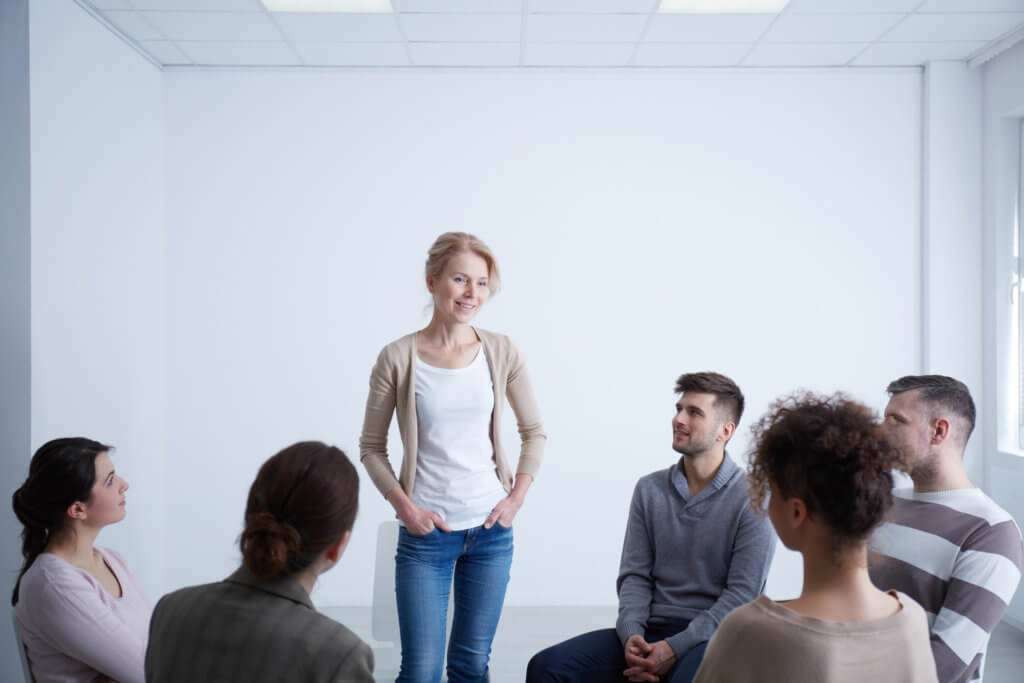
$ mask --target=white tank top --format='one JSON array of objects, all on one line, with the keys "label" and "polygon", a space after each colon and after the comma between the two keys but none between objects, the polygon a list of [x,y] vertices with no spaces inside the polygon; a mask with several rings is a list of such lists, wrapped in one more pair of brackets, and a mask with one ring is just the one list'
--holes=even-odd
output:
[{"label": "white tank top", "polygon": [[418,434],[417,464],[412,500],[417,506],[437,512],[454,530],[462,530],[481,525],[494,507],[506,494],[497,475],[490,432],[494,403],[494,391],[486,356],[481,347],[473,361],[465,368],[447,369],[434,367],[415,357],[415,388]]}]

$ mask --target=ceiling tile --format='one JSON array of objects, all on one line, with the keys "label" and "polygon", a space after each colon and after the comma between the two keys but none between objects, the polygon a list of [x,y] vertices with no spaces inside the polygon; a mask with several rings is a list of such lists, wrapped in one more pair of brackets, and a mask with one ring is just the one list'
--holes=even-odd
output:
[{"label": "ceiling tile", "polygon": [[285,42],[212,42],[200,41],[198,42],[179,42],[178,46],[196,65],[225,66],[237,65],[242,66],[293,66],[301,63]]},{"label": "ceiling tile", "polygon": [[922,0],[791,0],[785,11],[789,14],[795,14],[838,13],[842,14],[861,13],[905,13],[913,11]]},{"label": "ceiling tile", "polygon": [[827,43],[815,44],[803,43],[771,43],[758,44],[743,62],[742,66],[836,66],[845,64],[864,48],[864,44],[848,43]]},{"label": "ceiling tile", "polygon": [[392,0],[392,7],[397,12],[420,12],[467,13],[519,13],[522,9],[523,0]]},{"label": "ceiling tile", "polygon": [[176,41],[273,41],[282,39],[281,33],[266,14],[248,13],[203,12],[142,12],[143,16],[161,31],[166,38]]},{"label": "ceiling tile", "polygon": [[129,0],[86,0],[85,3],[94,9],[100,11],[105,10],[130,9],[135,9],[135,5]]},{"label": "ceiling tile", "polygon": [[584,66],[621,67],[627,65],[632,55],[634,47],[632,44],[616,43],[593,43],[589,44],[571,43],[544,43],[527,45],[525,52],[525,64],[533,66]]},{"label": "ceiling tile", "polygon": [[297,42],[292,44],[306,65],[314,66],[406,66],[410,64],[409,57],[404,44],[391,42],[373,43],[336,43],[314,42]]},{"label": "ceiling tile", "polygon": [[930,61],[947,60],[963,60],[986,45],[985,41],[971,42],[918,43],[878,43],[871,46],[852,63],[856,65],[871,66],[918,66]]},{"label": "ceiling tile", "polygon": [[196,11],[227,11],[264,12],[265,8],[260,0],[133,0],[134,6],[140,10],[185,11],[191,10]]},{"label": "ceiling tile", "polygon": [[353,13],[274,13],[273,18],[288,39],[292,41],[332,41],[355,42],[404,42],[395,14]]},{"label": "ceiling tile", "polygon": [[409,43],[414,65],[420,66],[519,66],[520,48],[518,43]]},{"label": "ceiling tile", "polygon": [[528,10],[532,13],[639,13],[646,14],[655,11],[661,0],[529,0]]},{"label": "ceiling tile", "polygon": [[160,40],[165,37],[155,28],[135,11],[108,11],[103,13],[104,17],[112,23],[116,28],[135,41],[152,40]]},{"label": "ceiling tile", "polygon": [[752,43],[646,43],[639,46],[633,62],[633,66],[735,66],[751,48]]},{"label": "ceiling tile", "polygon": [[957,14],[917,14],[909,16],[881,40],[885,42],[933,42],[956,41],[988,41],[996,39],[1024,23],[1024,13],[959,13]]},{"label": "ceiling tile", "polygon": [[518,42],[520,38],[521,15],[517,14],[400,14],[400,20],[408,40],[416,42]]},{"label": "ceiling tile", "polygon": [[941,12],[1024,12],[1024,0],[927,0],[917,11],[918,13]]},{"label": "ceiling tile", "polygon": [[191,60],[172,42],[168,41],[144,41],[140,43],[140,46],[162,65],[184,65],[191,64]]},{"label": "ceiling tile", "polygon": [[804,42],[873,42],[905,16],[898,14],[859,14],[857,15],[797,15],[781,16],[767,31],[761,39],[766,42],[785,42],[789,43]]},{"label": "ceiling tile", "polygon": [[723,14],[671,14],[653,16],[645,38],[648,42],[752,42],[758,39],[777,15],[763,14],[733,15]]},{"label": "ceiling tile", "polygon": [[602,15],[564,14],[542,14],[528,16],[526,35],[528,41],[533,42],[635,42],[639,39],[648,20],[647,15],[633,14],[606,14]]}]

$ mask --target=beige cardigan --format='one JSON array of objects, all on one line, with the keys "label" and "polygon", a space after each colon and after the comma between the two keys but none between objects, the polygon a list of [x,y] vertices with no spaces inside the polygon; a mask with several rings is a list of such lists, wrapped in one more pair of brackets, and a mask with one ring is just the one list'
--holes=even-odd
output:
[{"label": "beige cardigan", "polygon": [[[385,497],[395,486],[401,486],[407,495],[413,494],[418,448],[418,434],[414,374],[414,360],[416,356],[416,333],[411,333],[389,344],[382,349],[372,370],[360,445],[360,458],[375,485]],[[501,446],[500,433],[501,417],[506,395],[515,414],[521,439],[521,450],[516,473],[535,476],[541,461],[546,438],[523,357],[507,336],[475,328],[489,365],[494,389],[494,406],[491,424],[491,438],[498,477],[506,491],[512,491],[513,476]],[[392,416],[396,410],[404,454],[397,478],[390,463],[387,450],[387,436]]]}]

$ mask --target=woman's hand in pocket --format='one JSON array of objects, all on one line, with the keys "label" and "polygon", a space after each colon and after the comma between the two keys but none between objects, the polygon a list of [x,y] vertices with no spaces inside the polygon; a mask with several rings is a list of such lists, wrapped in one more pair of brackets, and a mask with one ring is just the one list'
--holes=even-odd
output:
[{"label": "woman's hand in pocket", "polygon": [[408,533],[420,536],[426,535],[436,528],[448,533],[452,529],[438,513],[416,506],[398,485],[387,493],[386,499],[392,504],[396,512],[396,516],[404,525]]},{"label": "woman's hand in pocket", "polygon": [[503,527],[508,528],[512,526],[515,517],[522,505],[522,500],[515,496],[510,495],[499,502],[490,513],[483,525],[485,529],[490,529],[496,523]]},{"label": "woman's hand in pocket", "polygon": [[421,536],[428,534],[436,528],[448,533],[452,529],[438,513],[413,505],[409,507],[398,512],[398,516],[410,534]]}]

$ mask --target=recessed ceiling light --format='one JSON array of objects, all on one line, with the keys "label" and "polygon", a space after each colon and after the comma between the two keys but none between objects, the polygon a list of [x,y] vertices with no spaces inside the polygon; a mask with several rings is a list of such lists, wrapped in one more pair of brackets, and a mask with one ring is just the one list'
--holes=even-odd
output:
[{"label": "recessed ceiling light", "polygon": [[392,13],[391,0],[261,0],[267,11],[275,12],[366,13]]},{"label": "recessed ceiling light", "polygon": [[662,13],[778,13],[789,4],[789,0],[661,0],[658,11]]}]

